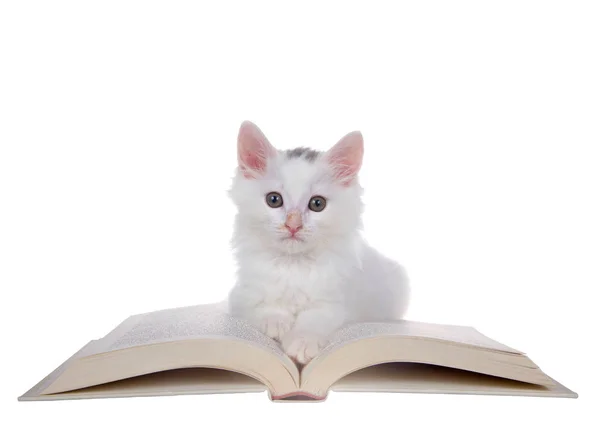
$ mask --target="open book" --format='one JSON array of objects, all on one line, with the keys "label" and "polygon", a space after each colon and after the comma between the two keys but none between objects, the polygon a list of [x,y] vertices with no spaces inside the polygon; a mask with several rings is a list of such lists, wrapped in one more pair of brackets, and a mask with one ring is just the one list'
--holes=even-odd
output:
[{"label": "open book", "polygon": [[472,328],[407,321],[388,323],[364,323],[348,325],[332,335],[329,342],[319,355],[301,369],[281,350],[278,344],[247,323],[228,315],[222,303],[164,310],[129,317],[102,339],[91,341],[63,364],[21,397],[21,401],[189,394],[253,392],[268,391],[271,400],[325,400],[329,391],[413,392],[572,397],[578,396],[545,374],[523,353],[492,340]]}]

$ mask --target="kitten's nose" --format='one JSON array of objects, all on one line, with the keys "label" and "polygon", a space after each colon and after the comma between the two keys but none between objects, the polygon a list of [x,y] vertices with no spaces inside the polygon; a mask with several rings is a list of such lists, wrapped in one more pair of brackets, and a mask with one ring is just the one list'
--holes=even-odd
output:
[{"label": "kitten's nose", "polygon": [[302,217],[300,212],[298,212],[294,211],[287,214],[286,223],[285,221],[285,226],[291,233],[293,235],[299,231],[302,227]]}]

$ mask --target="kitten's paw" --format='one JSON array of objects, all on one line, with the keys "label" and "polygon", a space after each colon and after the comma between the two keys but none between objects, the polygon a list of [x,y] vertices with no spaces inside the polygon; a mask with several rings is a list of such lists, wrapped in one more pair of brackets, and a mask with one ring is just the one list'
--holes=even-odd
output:
[{"label": "kitten's paw", "polygon": [[260,317],[257,321],[258,326],[261,331],[271,338],[281,341],[284,335],[290,331],[294,323],[295,319],[291,314],[279,313],[270,313]]},{"label": "kitten's paw", "polygon": [[286,354],[300,364],[306,364],[315,357],[324,346],[326,342],[325,338],[317,334],[311,333],[296,332],[292,331],[285,336],[282,341],[282,346]]}]

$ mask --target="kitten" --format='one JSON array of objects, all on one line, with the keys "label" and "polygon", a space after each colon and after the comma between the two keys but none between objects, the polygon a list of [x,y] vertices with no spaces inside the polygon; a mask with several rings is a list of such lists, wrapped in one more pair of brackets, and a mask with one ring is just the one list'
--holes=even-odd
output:
[{"label": "kitten", "polygon": [[325,344],[328,336],[343,325],[351,322],[396,320],[401,318],[407,308],[409,291],[407,278],[403,267],[378,253],[364,242],[360,235],[362,206],[361,197],[362,190],[357,177],[363,158],[363,138],[360,132],[351,132],[325,153],[304,148],[282,151],[275,149],[256,125],[245,121],[240,128],[238,138],[238,166],[230,194],[237,208],[233,241],[238,267],[238,280],[229,297],[229,310],[232,315],[248,320],[272,338],[280,341],[285,352],[299,363],[304,364],[311,360]]}]

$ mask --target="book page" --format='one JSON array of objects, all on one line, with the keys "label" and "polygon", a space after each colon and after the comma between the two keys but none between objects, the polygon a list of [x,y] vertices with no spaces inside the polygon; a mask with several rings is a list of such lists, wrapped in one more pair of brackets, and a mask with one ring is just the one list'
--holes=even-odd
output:
[{"label": "book page", "polygon": [[467,394],[480,395],[504,395],[519,396],[562,397],[577,398],[577,394],[554,380],[553,385],[544,386],[491,376],[484,375],[479,373],[432,365],[412,363],[389,363],[370,367],[354,372],[337,381],[330,389],[334,391],[355,392],[394,392],[417,393]]},{"label": "book page", "polygon": [[334,383],[341,378],[361,368],[395,361],[400,362],[414,362],[449,367],[538,384],[544,384],[549,378],[532,362],[520,352],[487,337],[470,327],[435,324],[403,320],[394,322],[376,322],[351,324],[339,330],[332,335],[322,351],[301,370],[301,386],[303,391],[316,395],[322,395]]},{"label": "book page", "polygon": [[[230,316],[223,304],[211,304],[169,309],[132,316],[127,319],[105,337],[91,343],[52,374],[35,391],[36,396],[62,393],[150,374],[169,371],[182,369],[194,367],[210,368],[240,373],[255,379],[264,385],[261,390],[267,389],[274,394],[289,394],[298,388],[300,375],[296,365],[281,349],[278,344],[247,322]],[[238,390],[238,384],[227,382],[219,387],[224,390]],[[197,387],[194,391],[212,390],[209,384]],[[247,385],[241,389],[248,391]]]},{"label": "book page", "polygon": [[230,316],[227,312],[225,304],[218,304],[201,305],[169,309],[132,316],[126,320],[106,336],[96,342],[95,346],[86,352],[87,355],[158,343],[191,339],[223,337],[246,341],[266,349],[284,359],[288,359],[276,342],[269,338],[253,326],[245,321]]},{"label": "book page", "polygon": [[93,398],[140,397],[198,394],[239,393],[256,392],[263,392],[268,389],[264,384],[257,380],[239,373],[215,369],[201,368],[184,368],[148,374],[116,381],[58,394],[43,395],[39,394],[44,389],[32,390],[19,397],[19,401],[58,400]]},{"label": "book page", "polygon": [[360,323],[349,325],[339,330],[332,335],[329,342],[323,350],[321,355],[326,353],[348,342],[374,337],[389,336],[397,336],[432,339],[504,352],[522,354],[521,352],[491,339],[471,327],[436,324],[404,320],[393,322],[386,322]]}]

